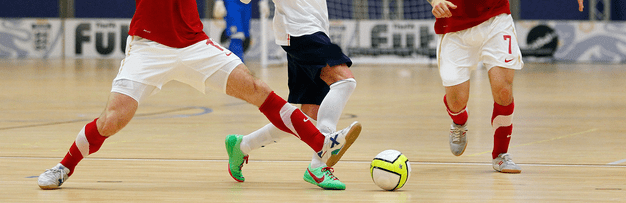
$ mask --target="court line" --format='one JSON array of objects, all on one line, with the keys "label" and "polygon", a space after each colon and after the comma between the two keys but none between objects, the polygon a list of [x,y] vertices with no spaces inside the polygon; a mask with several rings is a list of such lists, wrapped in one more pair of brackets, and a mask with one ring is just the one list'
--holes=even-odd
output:
[{"label": "court line", "polygon": [[[569,137],[582,134],[593,132],[599,130],[596,128],[592,128],[594,129],[586,130],[588,131],[579,132],[561,136],[548,139],[541,140],[533,142],[522,144],[511,146],[510,145],[509,149],[514,148],[525,146],[542,143],[550,141],[552,141]],[[493,151],[483,151],[485,152],[481,152],[469,155],[467,156],[475,156],[482,155],[487,153],[491,153]]]},{"label": "court line", "polygon": [[[212,112],[212,109],[206,107],[194,106],[185,107],[167,110],[151,113],[144,113],[135,115],[134,119],[151,119],[172,118],[176,118],[196,116],[207,114]],[[18,126],[4,127],[0,128],[0,130],[20,129],[23,128],[38,127],[54,125],[63,124],[92,121],[94,119],[91,118],[87,119],[78,119],[52,122],[36,124],[24,125]],[[198,113],[181,114],[167,115],[167,113],[178,112],[188,110],[192,110],[194,109],[199,109],[202,111]],[[27,121],[22,121],[25,122]]]},{"label": "court line", "polygon": [[621,160],[609,163],[607,164],[610,165],[614,165],[626,162],[626,159],[623,159]]},{"label": "court line", "polygon": [[[84,160],[114,161],[135,161],[158,162],[223,162],[225,163],[229,160],[217,159],[168,159],[156,158],[152,159],[148,158],[85,158]],[[626,168],[626,165],[617,165],[595,164],[559,164],[527,163],[517,163],[518,165],[527,166],[550,167],[580,167],[603,168]],[[477,166],[491,166],[493,163],[469,162],[429,162],[411,161],[411,164],[416,165],[454,165]],[[279,163],[309,163],[311,160],[252,160],[252,162]],[[0,159],[10,159],[25,160],[29,159],[34,160],[61,160],[57,157],[0,157]],[[369,164],[371,161],[342,160],[341,162],[346,163]]]}]

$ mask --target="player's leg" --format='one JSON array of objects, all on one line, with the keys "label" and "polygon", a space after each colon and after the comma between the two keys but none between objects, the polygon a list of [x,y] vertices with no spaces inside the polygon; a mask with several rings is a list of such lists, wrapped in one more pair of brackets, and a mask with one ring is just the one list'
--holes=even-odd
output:
[{"label": "player's leg", "polygon": [[477,46],[470,42],[466,42],[465,39],[472,34],[470,30],[466,30],[442,35],[438,38],[439,42],[437,56],[439,63],[439,69],[442,82],[446,93],[443,100],[448,114],[452,120],[449,133],[449,143],[451,152],[457,157],[463,154],[467,145],[467,123],[468,115],[467,104],[469,99],[470,77],[471,70],[478,64],[479,58],[475,50]]},{"label": "player's leg", "polygon": [[91,122],[86,124],[78,134],[66,155],[59,164],[52,168],[47,170],[39,176],[38,183],[41,189],[55,189],[59,187],[74,173],[76,165],[85,157],[98,151],[106,139],[125,127],[135,114],[138,105],[137,101],[129,96],[115,92],[111,92],[106,108],[98,118]]},{"label": "player's leg", "polygon": [[491,121],[494,134],[494,147],[492,153],[492,158],[496,158],[500,154],[507,153],[513,127],[512,122],[514,110],[514,103],[512,86],[515,70],[499,67],[493,67],[489,72],[489,77],[491,85],[492,93],[494,100],[494,106]]},{"label": "player's leg", "polygon": [[466,149],[467,143],[467,125],[468,114],[467,105],[469,98],[469,92],[470,84],[469,80],[457,85],[445,87],[444,103],[447,109],[447,112],[453,121],[450,127],[449,140],[450,149],[454,156],[458,156],[462,155]]},{"label": "player's leg", "polygon": [[[308,35],[290,38],[290,46],[282,46],[288,55],[289,83],[289,102],[294,103],[302,104],[302,110],[313,118],[317,118],[317,126],[320,131],[324,133],[331,133],[336,131],[336,126],[347,102],[352,93],[356,87],[356,81],[349,67],[353,62],[343,53],[340,47],[330,41],[330,39],[324,32],[318,32]],[[357,137],[351,137],[342,150],[336,155],[336,159],[330,159],[323,163],[318,163],[319,160],[312,160],[312,166],[315,167],[325,164],[331,168],[338,161],[354,141]],[[312,55],[317,57],[310,57]]]},{"label": "player's leg", "polygon": [[319,106],[316,117],[318,118],[318,128],[320,131],[328,133],[336,131],[336,126],[347,102],[349,98],[356,88],[356,81],[349,67],[345,64],[341,64],[339,65],[322,67],[320,78],[328,84],[330,89]]},{"label": "player's leg", "polygon": [[492,154],[493,162],[493,166],[496,171],[510,173],[517,173],[521,172],[521,168],[514,163],[507,153],[512,133],[513,127],[512,123],[514,111],[514,103],[512,85],[515,70],[499,67],[494,67],[489,70],[489,75],[494,102],[493,111],[491,121],[493,132],[494,142]]},{"label": "player's leg", "polygon": [[[320,76],[320,78],[329,84],[329,90],[319,107],[317,114],[318,122],[317,126],[320,131],[327,133],[335,132],[337,124],[349,99],[356,87],[357,83],[350,69],[347,64],[343,63],[338,65],[323,67]],[[347,151],[351,144],[355,141],[356,137],[355,137],[341,150],[337,156],[339,158]],[[339,159],[332,159],[325,163],[329,168],[335,165]],[[319,161],[314,158],[312,162],[312,165]]]},{"label": "player's leg", "polygon": [[495,170],[500,172],[517,173],[521,172],[521,168],[514,163],[507,153],[511,137],[513,127],[512,122],[514,109],[513,88],[513,81],[515,70],[522,70],[523,64],[513,24],[512,16],[503,14],[495,17],[491,20],[493,29],[489,29],[491,38],[486,40],[482,53],[484,62],[489,71],[488,71],[494,103],[493,112],[491,122],[493,128],[494,146],[492,153],[492,163]]},{"label": "player's leg", "polygon": [[106,138],[118,132],[128,124],[133,117],[140,102],[152,94],[155,90],[156,86],[148,85],[130,80],[129,78],[134,78],[137,72],[142,72],[143,62],[147,60],[150,61],[150,57],[164,63],[168,63],[168,60],[151,53],[135,53],[144,49],[135,48],[131,53],[130,46],[139,47],[147,45],[150,41],[131,36],[127,38],[126,57],[122,62],[118,76],[114,79],[106,107],[98,118],[84,126],[77,136],[63,160],[56,166],[40,175],[38,181],[39,186],[43,189],[54,189],[59,187],[68,177],[72,175],[77,164],[85,157],[99,150]]},{"label": "player's leg", "polygon": [[330,136],[339,136],[339,140],[333,140],[338,138],[336,137],[329,141],[298,108],[290,104],[272,91],[266,83],[252,76],[248,69],[243,64],[239,64],[229,75],[225,93],[248,102],[258,107],[261,112],[269,119],[272,124],[281,130],[292,134],[299,138],[308,145],[324,159],[327,159],[332,156],[334,151],[339,149],[344,145],[343,141],[347,135],[352,136],[360,134],[360,125],[352,125],[338,133],[335,133]]}]

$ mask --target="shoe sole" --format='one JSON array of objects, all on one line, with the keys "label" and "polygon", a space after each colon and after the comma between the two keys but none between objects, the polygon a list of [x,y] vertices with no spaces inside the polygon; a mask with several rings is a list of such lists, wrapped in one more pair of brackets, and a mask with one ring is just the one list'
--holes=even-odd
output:
[{"label": "shoe sole", "polygon": [[44,190],[51,190],[58,189],[61,187],[57,186],[43,186],[39,185],[40,188]]},{"label": "shoe sole", "polygon": [[501,171],[498,172],[505,173],[521,173],[521,170],[511,169],[504,169]]},{"label": "shoe sole", "polygon": [[359,123],[355,123],[349,131],[346,136],[346,140],[344,145],[338,154],[334,155],[330,155],[332,156],[326,161],[326,165],[329,167],[333,167],[341,158],[343,155],[349,148],[359,136],[362,129],[362,125]]},{"label": "shoe sole", "polygon": [[458,155],[453,153],[452,154],[456,156],[461,156],[464,152],[465,151],[467,146],[467,142],[466,142],[464,147],[463,150],[464,151],[461,151]]}]

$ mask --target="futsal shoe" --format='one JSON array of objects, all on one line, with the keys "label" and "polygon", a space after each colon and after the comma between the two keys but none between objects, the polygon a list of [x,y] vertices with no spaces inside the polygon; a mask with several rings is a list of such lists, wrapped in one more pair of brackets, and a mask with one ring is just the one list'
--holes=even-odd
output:
[{"label": "futsal shoe", "polygon": [[244,182],[245,178],[243,176],[241,170],[245,162],[247,164],[249,156],[243,153],[240,148],[240,145],[244,135],[227,135],[225,140],[225,144],[226,148],[229,158],[229,173],[233,179],[239,182]]},{"label": "futsal shoe", "polygon": [[466,126],[467,124],[462,125],[458,125],[454,123],[452,123],[450,129],[449,139],[450,149],[453,155],[457,156],[461,156],[464,152],[466,148],[467,144],[467,140],[466,133],[468,130]]},{"label": "futsal shoe", "polygon": [[521,173],[521,169],[518,165],[513,162],[508,153],[500,153],[496,158],[492,160],[493,167],[496,171],[504,173]]},{"label": "futsal shoe", "polygon": [[305,181],[324,189],[333,190],[345,190],[345,184],[341,182],[338,178],[334,176],[333,172],[334,172],[333,168],[325,166],[320,167],[316,168],[312,168],[309,164],[303,178]]},{"label": "futsal shoe", "polygon": [[59,163],[54,167],[50,169],[48,169],[38,177],[38,184],[41,189],[46,189],[44,190],[53,189],[57,189],[69,178],[68,174],[70,173],[70,170]]},{"label": "futsal shoe", "polygon": [[321,151],[317,152],[317,154],[328,167],[332,167],[340,160],[343,155],[358,137],[360,133],[362,128],[361,124],[357,121],[356,121],[346,128],[328,135],[326,135],[323,148]]}]

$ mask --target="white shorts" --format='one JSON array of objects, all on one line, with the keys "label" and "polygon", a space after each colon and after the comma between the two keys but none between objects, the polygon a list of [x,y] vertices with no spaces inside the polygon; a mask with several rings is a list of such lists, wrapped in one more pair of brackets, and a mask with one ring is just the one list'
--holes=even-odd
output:
[{"label": "white shorts", "polygon": [[209,87],[225,93],[227,80],[229,75],[234,68],[243,63],[238,57],[227,49],[214,42],[210,39],[204,40],[184,48],[172,48],[153,41],[136,36],[129,36],[127,40],[126,53],[126,57],[122,62],[117,76],[113,81],[113,86],[111,91],[121,93],[130,96],[139,102],[161,89],[163,85],[170,81],[175,80],[185,83],[206,94]]},{"label": "white shorts", "polygon": [[522,69],[523,65],[522,56],[517,41],[516,33],[512,17],[508,14],[501,14],[490,19],[476,26],[465,30],[439,35],[437,51],[437,58],[441,78],[444,86],[452,86],[460,84],[470,79],[470,73],[482,62],[487,70],[497,66],[500,67],[518,70]]}]

